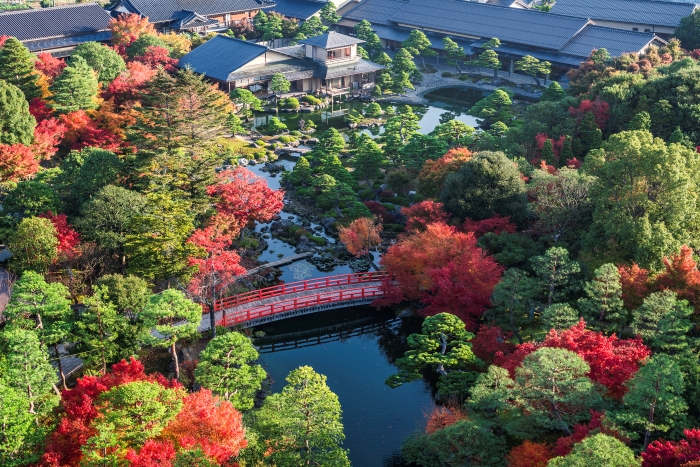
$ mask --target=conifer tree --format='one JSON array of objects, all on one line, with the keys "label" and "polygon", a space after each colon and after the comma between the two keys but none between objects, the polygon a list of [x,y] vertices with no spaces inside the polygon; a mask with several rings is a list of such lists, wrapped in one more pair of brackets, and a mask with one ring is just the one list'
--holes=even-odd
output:
[{"label": "conifer tree", "polygon": [[423,31],[414,28],[411,32],[408,38],[402,43],[402,47],[408,49],[413,56],[420,56],[424,71],[426,68],[425,57],[435,56],[437,53],[431,48],[432,44]]},{"label": "conifer tree", "polygon": [[153,295],[143,309],[142,316],[148,327],[153,329],[160,335],[157,337],[151,336],[146,340],[155,346],[170,347],[175,364],[175,378],[179,380],[180,372],[177,345],[177,341],[195,337],[202,318],[202,307],[188,299],[183,292],[172,289],[166,289],[162,293]]},{"label": "conifer tree", "polygon": [[623,308],[621,283],[618,269],[613,263],[607,263],[594,271],[595,278],[583,287],[587,297],[578,301],[579,307],[587,323],[591,326],[595,325],[600,332],[613,332],[621,330],[626,323],[626,312]]},{"label": "conifer tree", "polygon": [[569,305],[564,303],[555,303],[545,308],[539,318],[549,331],[551,329],[560,330],[567,329],[579,322],[579,313]]},{"label": "conifer tree", "polygon": [[48,271],[49,266],[55,261],[58,255],[58,242],[55,228],[49,219],[34,217],[29,217],[22,220],[9,239],[8,246],[13,255],[10,262],[10,269],[17,273],[21,273],[28,270],[44,273]]},{"label": "conifer tree", "polygon": [[75,57],[71,62],[55,80],[49,88],[53,95],[50,105],[54,110],[60,113],[68,113],[80,110],[88,110],[97,108],[98,106],[96,99],[99,87],[96,73],[82,57]]},{"label": "conifer tree", "polygon": [[337,13],[337,9],[335,5],[332,1],[328,1],[323,6],[320,11],[320,18],[330,25],[337,23],[341,18],[339,14]]},{"label": "conifer tree", "polygon": [[20,89],[24,94],[25,100],[30,101],[36,97],[40,97],[41,93],[38,83],[38,76],[35,71],[34,66],[36,58],[23,43],[13,37],[9,37],[0,50],[0,80],[4,80]]},{"label": "conifer tree", "polygon": [[109,83],[127,68],[123,58],[111,48],[96,42],[86,42],[76,47],[68,62],[69,66],[78,57],[82,57],[97,74],[98,81],[101,83]]},{"label": "conifer tree", "polygon": [[231,332],[216,337],[210,341],[201,355],[200,360],[195,372],[195,376],[198,383],[229,401],[239,410],[247,410],[253,408],[256,394],[267,375],[266,371],[256,363],[259,354],[248,337],[238,332]]},{"label": "conifer tree", "polygon": [[0,144],[5,144],[10,145],[18,143],[25,145],[31,144],[33,140],[36,121],[29,111],[28,103],[20,89],[13,85],[5,81],[0,80]]},{"label": "conifer tree", "polygon": [[541,99],[543,101],[558,101],[566,97],[566,92],[557,81],[553,81],[544,92]]},{"label": "conifer tree", "polygon": [[549,165],[556,165],[553,148],[552,142],[550,138],[546,138],[544,142],[541,152],[541,156],[542,160],[546,162]]}]

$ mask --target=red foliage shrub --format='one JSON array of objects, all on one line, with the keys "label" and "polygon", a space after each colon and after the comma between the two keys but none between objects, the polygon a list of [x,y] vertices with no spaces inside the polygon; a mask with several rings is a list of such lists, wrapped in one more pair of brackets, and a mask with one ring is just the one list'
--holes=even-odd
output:
[{"label": "red foliage shrub", "polygon": [[576,118],[579,123],[581,123],[587,113],[593,113],[596,125],[602,130],[604,130],[607,122],[610,118],[609,109],[609,104],[598,97],[593,101],[585,99],[581,101],[580,105],[576,108],[570,106],[569,111],[572,117]]},{"label": "red foliage shrub", "polygon": [[241,413],[232,406],[230,402],[218,398],[205,388],[197,392],[188,394],[184,399],[183,409],[163,431],[161,437],[174,443],[176,447],[188,449],[198,446],[203,450],[206,456],[214,460],[219,464],[223,464],[232,457],[238,455],[239,451],[247,446]]},{"label": "red foliage shrub", "polygon": [[363,203],[369,210],[372,214],[382,219],[382,223],[391,223],[395,221],[395,219],[381,203],[374,201],[364,201]]},{"label": "red foliage shrub", "polygon": [[508,355],[497,354],[494,363],[507,369],[514,376],[515,370],[522,362],[526,355],[542,347],[562,348],[573,351],[589,364],[590,368],[589,377],[607,388],[611,397],[621,399],[627,389],[623,384],[628,380],[638,371],[640,365],[651,353],[640,338],[628,339],[619,339],[615,336],[605,336],[601,333],[585,330],[585,323],[582,319],[579,323],[566,330],[561,331],[551,330],[541,344],[525,343],[517,346],[514,352]]},{"label": "red foliage shrub", "polygon": [[460,407],[436,407],[429,415],[426,424],[425,430],[427,434],[432,434],[439,430],[455,424],[456,423],[461,420],[467,419],[467,415]]},{"label": "red foliage shrub", "polygon": [[550,459],[553,457],[551,448],[544,444],[539,443],[535,443],[528,441],[524,441],[524,443],[518,446],[514,447],[506,457],[508,467],[546,467]]},{"label": "red foliage shrub", "polygon": [[36,158],[40,160],[48,160],[56,154],[59,145],[67,129],[58,119],[52,117],[40,121],[36,127],[34,133],[34,144],[31,146]]},{"label": "red foliage shrub", "polygon": [[624,306],[627,310],[632,310],[637,308],[642,304],[644,299],[651,293],[649,285],[649,271],[639,267],[635,262],[630,266],[622,265],[617,267],[620,274],[622,298]]},{"label": "red foliage shrub", "polygon": [[4,144],[0,144],[0,181],[4,182],[11,181],[19,181],[30,176],[35,174],[39,168],[39,163],[32,148],[18,143],[10,145]]},{"label": "red foliage shrub", "polygon": [[424,201],[401,209],[401,213],[407,218],[406,227],[406,231],[413,232],[424,231],[428,224],[441,223],[446,223],[450,216],[444,211],[442,203],[431,201]]},{"label": "red foliage shrub", "polygon": [[605,414],[591,410],[591,420],[586,424],[579,424],[574,426],[570,436],[563,437],[558,439],[553,449],[554,456],[567,456],[572,450],[574,445],[580,442],[584,439],[595,434],[602,433],[618,439],[624,443],[628,443],[630,441],[616,430],[606,427],[604,423],[605,419]]},{"label": "red foliage shrub", "polygon": [[136,381],[148,381],[155,382],[169,388],[179,387],[179,383],[175,380],[169,381],[159,374],[155,375],[146,375],[142,364],[132,357],[128,362],[124,360],[112,366],[112,372],[99,377],[87,376],[79,379],[75,388],[63,391],[59,413],[61,417],[57,427],[48,437],[45,452],[39,464],[43,466],[58,467],[77,467],[82,457],[81,447],[95,432],[90,423],[98,414],[95,406],[95,402],[99,395],[116,386]]},{"label": "red foliage shrub", "polygon": [[574,156],[574,158],[567,161],[567,167],[570,168],[574,169],[578,169],[581,167],[582,163],[582,161],[580,161],[576,158]]},{"label": "red foliage shrub", "polygon": [[60,75],[63,70],[67,65],[65,61],[55,57],[49,53],[43,52],[38,55],[35,64],[35,69],[47,76],[52,82],[56,77]]},{"label": "red foliage shrub", "polygon": [[498,214],[493,217],[479,221],[474,221],[468,218],[464,222],[461,227],[461,230],[465,232],[474,232],[475,237],[479,238],[485,234],[492,232],[498,234],[505,232],[510,233],[516,233],[516,226],[510,222],[510,217],[502,217]]},{"label": "red foliage shrub", "polygon": [[10,36],[4,35],[0,35],[0,47],[1,49],[4,45],[6,41]]},{"label": "red foliage shrub", "polygon": [[448,312],[454,314],[464,321],[467,329],[474,330],[477,321],[490,304],[490,297],[494,286],[499,282],[502,270],[492,257],[483,252],[477,245],[475,236],[471,233],[461,233],[443,223],[427,224],[425,231],[399,237],[399,241],[390,247],[382,258],[382,263],[391,274],[396,282],[386,282],[381,285],[385,295],[377,301],[378,306],[390,305],[406,301],[420,301],[427,306],[420,311],[425,316],[430,316],[442,312]]},{"label": "red foliage shrub", "polygon": [[29,103],[29,111],[35,118],[39,122],[52,117],[52,111],[41,98],[37,97],[32,99]]},{"label": "red foliage shrub", "polygon": [[697,264],[693,259],[693,250],[687,246],[683,246],[679,254],[663,260],[665,267],[665,271],[657,275],[654,279],[654,288],[660,290],[670,290],[676,292],[679,298],[686,300],[697,310],[700,305],[700,272],[698,269]]},{"label": "red foliage shrub", "polygon": [[684,435],[685,439],[678,441],[673,441],[657,440],[652,442],[642,454],[643,463],[641,467],[686,467],[698,465],[697,461],[700,461],[700,428],[684,430]]},{"label": "red foliage shrub", "polygon": [[76,253],[76,248],[80,242],[80,235],[68,224],[66,214],[61,214],[55,215],[50,211],[42,214],[38,217],[49,219],[53,224],[57,234],[58,246],[59,254],[70,256]]},{"label": "red foliage shrub", "polygon": [[107,130],[99,128],[96,122],[90,118],[86,112],[82,110],[73,112],[60,116],[60,121],[66,128],[66,132],[64,138],[64,143],[72,150],[79,150],[85,147],[96,147],[112,151],[118,150],[121,145],[121,139],[116,135]]},{"label": "red foliage shrub", "polygon": [[121,106],[131,102],[137,102],[140,98],[140,93],[155,74],[156,70],[141,62],[134,61],[127,64],[127,70],[123,72],[113,80],[102,94],[102,97],[108,100],[113,99],[116,105]]},{"label": "red foliage shrub", "polygon": [[511,332],[504,333],[501,327],[489,325],[481,325],[471,342],[473,354],[488,364],[492,364],[497,353],[503,356],[510,354],[516,347],[513,343],[507,341],[513,336]]},{"label": "red foliage shrub", "polygon": [[126,455],[126,460],[130,462],[129,467],[171,467],[176,455],[175,449],[172,443],[168,441],[159,441],[147,440],[137,454],[133,449],[129,449]]},{"label": "red foliage shrub", "polygon": [[161,66],[168,72],[173,72],[175,71],[178,60],[170,57],[170,53],[168,49],[160,46],[149,46],[146,50],[143,56],[134,57],[134,60],[142,63],[151,68],[155,69]]}]

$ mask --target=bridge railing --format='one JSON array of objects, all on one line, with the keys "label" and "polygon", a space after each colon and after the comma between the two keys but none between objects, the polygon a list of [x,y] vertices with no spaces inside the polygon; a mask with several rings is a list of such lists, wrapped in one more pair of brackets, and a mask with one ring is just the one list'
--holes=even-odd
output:
[{"label": "bridge railing", "polygon": [[357,299],[376,297],[383,295],[382,290],[376,286],[370,287],[333,291],[276,302],[266,305],[256,306],[246,310],[226,314],[222,319],[217,322],[217,326],[231,326],[272,315],[283,313],[302,308],[306,308],[326,304]]},{"label": "bridge railing", "polygon": [[376,272],[369,272],[349,274],[330,276],[283,284],[226,297],[215,302],[215,311],[219,311],[252,302],[268,298],[294,293],[337,286],[381,281],[388,277],[388,273],[384,271],[378,271]]}]

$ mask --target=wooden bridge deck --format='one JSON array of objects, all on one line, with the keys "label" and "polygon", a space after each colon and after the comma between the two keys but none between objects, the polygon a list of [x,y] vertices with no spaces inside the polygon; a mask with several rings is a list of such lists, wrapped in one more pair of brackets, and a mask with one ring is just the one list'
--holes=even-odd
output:
[{"label": "wooden bridge deck", "polygon": [[[353,283],[288,293],[252,301],[215,312],[216,325],[249,327],[258,324],[314,312],[356,304],[368,303],[378,296],[383,295],[380,289],[381,281],[371,281],[373,282]],[[204,331],[210,329],[211,317],[207,314],[203,316],[198,331]]]}]

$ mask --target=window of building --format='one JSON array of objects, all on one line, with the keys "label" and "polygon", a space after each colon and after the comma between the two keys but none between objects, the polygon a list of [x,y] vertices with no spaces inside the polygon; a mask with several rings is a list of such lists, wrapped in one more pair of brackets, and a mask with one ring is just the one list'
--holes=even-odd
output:
[{"label": "window of building", "polygon": [[631,29],[634,31],[638,31],[639,29],[635,27]]},{"label": "window of building", "polygon": [[646,32],[651,32],[651,29],[647,28],[643,31]]},{"label": "window of building", "polygon": [[327,53],[327,60],[331,60],[351,57],[351,49],[352,48],[348,47],[347,48],[339,49],[328,50]]}]

